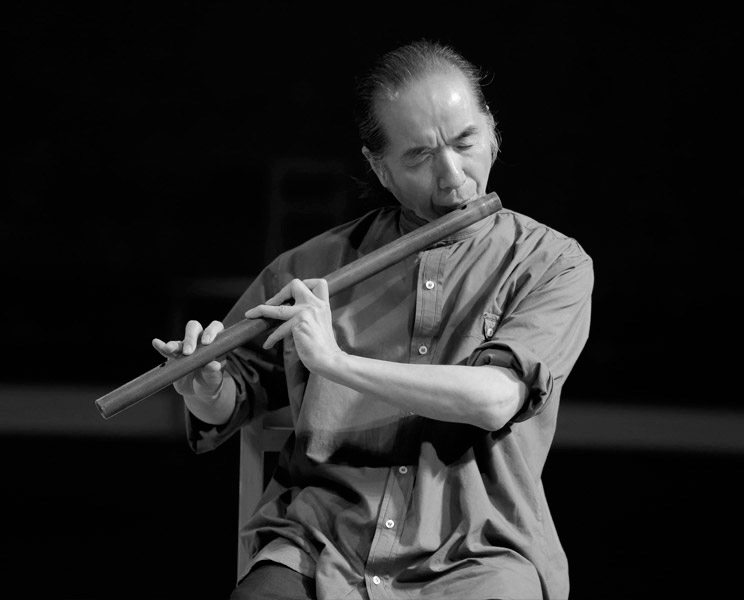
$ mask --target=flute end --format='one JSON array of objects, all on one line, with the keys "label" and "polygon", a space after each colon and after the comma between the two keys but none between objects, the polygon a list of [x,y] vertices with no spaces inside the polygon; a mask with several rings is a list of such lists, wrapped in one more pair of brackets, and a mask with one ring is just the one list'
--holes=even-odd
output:
[{"label": "flute end", "polygon": [[112,415],[108,414],[104,405],[101,401],[101,399],[97,399],[94,404],[102,418],[105,420],[109,419]]}]

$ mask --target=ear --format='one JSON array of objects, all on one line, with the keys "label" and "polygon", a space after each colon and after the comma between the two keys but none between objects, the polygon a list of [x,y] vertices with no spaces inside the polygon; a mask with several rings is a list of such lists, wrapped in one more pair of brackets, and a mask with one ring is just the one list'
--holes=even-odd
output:
[{"label": "ear", "polygon": [[388,173],[385,165],[375,159],[366,146],[362,146],[362,152],[384,189],[388,189],[387,180],[388,182]]}]

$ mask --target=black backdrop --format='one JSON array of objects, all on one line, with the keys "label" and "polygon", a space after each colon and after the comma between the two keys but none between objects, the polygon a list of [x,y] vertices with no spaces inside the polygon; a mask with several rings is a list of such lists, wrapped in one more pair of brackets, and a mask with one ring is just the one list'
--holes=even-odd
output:
[{"label": "black backdrop", "polygon": [[[740,27],[725,3],[492,1],[438,7],[377,2],[364,6],[325,8],[309,3],[273,2],[267,5],[197,1],[174,4],[24,2],[7,5],[3,22],[5,106],[2,232],[4,383],[117,385],[157,363],[148,340],[177,334],[173,314],[183,282],[202,277],[249,277],[264,265],[273,165],[292,158],[339,161],[348,174],[349,190],[364,169],[351,115],[352,79],[382,51],[420,36],[451,43],[491,74],[486,91],[504,140],[490,184],[506,204],[577,238],[594,258],[596,275],[592,337],[565,390],[568,397],[594,403],[637,404],[668,409],[738,410],[739,264],[741,124]],[[179,597],[229,587],[232,573],[235,444],[211,456],[190,457],[181,440],[148,444],[38,436],[5,431],[2,444],[14,458],[10,478],[13,544],[2,550],[22,582],[34,586],[33,574],[47,569],[69,597],[114,597],[100,587],[114,581],[130,592],[149,577],[151,597],[166,597],[166,585]],[[694,536],[732,496],[727,483],[741,463],[739,456],[721,458],[597,455],[558,453],[551,472],[559,488],[567,479],[581,490],[588,470],[610,490],[601,502],[635,499],[632,510],[559,498],[567,548],[573,551],[576,597],[639,597],[643,590],[706,590],[715,569],[732,565],[722,548],[710,553],[724,538]],[[95,507],[138,504],[148,488],[170,512],[136,514],[138,529],[128,521],[90,523]],[[602,520],[611,543],[601,559],[576,532]],[[130,551],[145,552],[146,562],[110,573],[101,564],[123,560]],[[52,489],[34,486],[50,457],[58,456],[66,468],[51,470]],[[639,487],[668,508],[650,516],[641,506]],[[657,535],[692,551],[669,560]],[[675,481],[654,492],[652,467]],[[360,215],[371,207],[351,202],[339,219]],[[688,560],[700,565],[699,551],[706,556],[691,588]],[[699,491],[701,498],[685,503],[686,484]],[[121,480],[127,469],[141,469],[137,480]],[[689,480],[690,464],[701,479]],[[102,455],[114,463],[101,470]],[[212,511],[213,523],[198,510]]]}]

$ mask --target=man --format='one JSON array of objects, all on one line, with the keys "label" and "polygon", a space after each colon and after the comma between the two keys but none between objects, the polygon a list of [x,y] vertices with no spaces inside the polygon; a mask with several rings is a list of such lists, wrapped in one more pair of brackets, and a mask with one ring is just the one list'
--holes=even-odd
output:
[{"label": "man", "polygon": [[[506,208],[329,300],[325,281],[317,278],[486,193],[486,183],[498,148],[494,121],[480,89],[478,71],[450,48],[422,41],[387,53],[360,86],[362,150],[380,184],[396,198],[400,206],[379,209],[317,237],[278,258],[262,272],[226,317],[226,325],[245,318],[269,317],[281,323],[275,331],[236,350],[175,384],[189,411],[189,435],[196,451],[209,450],[225,440],[259,411],[288,403],[295,427],[257,511],[240,535],[251,560],[233,598],[403,598],[514,599],[565,598],[568,594],[567,564],[542,489],[541,472],[553,437],[561,389],[588,336],[593,275],[591,260],[576,241]],[[182,342],[152,342],[167,357],[191,353],[198,342],[208,344],[224,329],[221,322],[205,327],[191,321]]]}]

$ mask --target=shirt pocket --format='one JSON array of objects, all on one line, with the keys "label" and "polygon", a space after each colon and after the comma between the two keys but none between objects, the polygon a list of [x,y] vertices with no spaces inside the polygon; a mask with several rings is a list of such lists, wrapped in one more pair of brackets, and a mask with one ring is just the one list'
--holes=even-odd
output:
[{"label": "shirt pocket", "polygon": [[497,330],[498,324],[500,319],[500,315],[496,313],[486,312],[482,315],[483,326],[482,324],[482,330],[485,341],[488,341],[493,338]]},{"label": "shirt pocket", "polygon": [[475,339],[480,343],[491,340],[497,332],[501,314],[493,312],[484,312],[470,324],[467,330],[467,336]]}]

